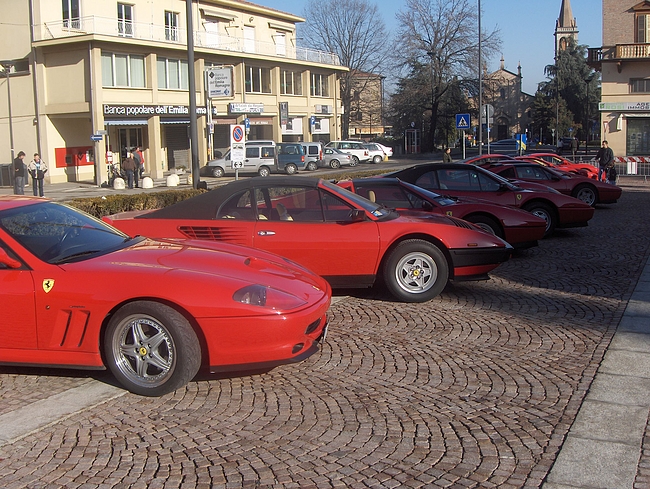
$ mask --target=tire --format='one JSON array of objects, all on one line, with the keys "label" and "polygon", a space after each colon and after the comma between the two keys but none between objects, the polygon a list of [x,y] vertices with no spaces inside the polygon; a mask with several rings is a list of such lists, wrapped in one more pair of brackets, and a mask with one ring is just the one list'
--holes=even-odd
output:
[{"label": "tire", "polygon": [[330,168],[335,169],[337,169],[341,167],[341,165],[339,161],[334,159],[332,160],[331,160],[329,164]]},{"label": "tire", "polygon": [[311,161],[306,165],[306,169],[309,171],[313,171],[317,170],[318,166],[316,162],[312,161]]},{"label": "tire", "polygon": [[572,196],[595,208],[595,206],[598,200],[597,191],[592,185],[586,184],[580,184],[573,189]]},{"label": "tire", "polygon": [[107,365],[121,385],[133,393],[145,396],[160,396],[173,391],[187,384],[197,373],[201,364],[201,347],[196,334],[187,320],[176,310],[163,304],[147,301],[137,301],[128,304],[119,309],[111,319],[104,333],[103,346]]},{"label": "tire", "polygon": [[378,164],[382,162],[383,160],[383,158],[381,156],[377,155],[375,155],[372,160],[373,164]]},{"label": "tire", "polygon": [[546,222],[546,229],[544,237],[550,236],[554,231],[557,223],[557,219],[554,212],[550,206],[544,203],[538,202],[534,202],[524,206],[523,209],[539,217],[543,218]]},{"label": "tire", "polygon": [[262,177],[268,177],[270,174],[271,173],[269,168],[265,166],[261,166],[258,170],[258,175]]},{"label": "tire", "polygon": [[285,170],[286,174],[291,175],[292,175],[296,174],[298,170],[297,169],[296,165],[292,163],[290,163],[285,166]]},{"label": "tire", "polygon": [[359,163],[359,158],[353,155],[350,164],[350,166],[353,167],[357,166]]},{"label": "tire", "polygon": [[480,215],[474,216],[469,216],[464,219],[476,225],[483,230],[498,237],[503,239],[504,235],[500,225],[496,220],[488,216]]},{"label": "tire", "polygon": [[224,176],[225,173],[223,168],[217,166],[213,168],[211,172],[212,176],[216,178],[220,178]]},{"label": "tire", "polygon": [[383,276],[386,287],[394,297],[404,302],[424,302],[430,300],[440,294],[448,282],[449,276],[449,268],[446,258],[439,248],[424,240],[413,239],[404,241],[395,247],[386,258],[383,270]]}]

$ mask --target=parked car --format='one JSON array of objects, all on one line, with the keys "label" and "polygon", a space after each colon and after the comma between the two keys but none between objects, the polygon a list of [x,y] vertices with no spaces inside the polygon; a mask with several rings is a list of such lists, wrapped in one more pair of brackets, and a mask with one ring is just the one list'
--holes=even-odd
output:
[{"label": "parked car", "polygon": [[350,154],[357,163],[364,163],[370,160],[370,156],[367,148],[365,148],[361,142],[357,141],[332,141],[328,143],[327,142],[326,147],[332,147],[338,149],[342,151]]},{"label": "parked car", "polygon": [[473,157],[467,158],[464,160],[458,162],[463,163],[475,165],[481,165],[485,163],[489,163],[498,162],[504,160],[514,160],[515,158],[511,156],[498,153],[487,154],[480,155]]},{"label": "parked car", "polygon": [[510,257],[512,246],[501,239],[457,218],[433,215],[420,218],[400,215],[332,183],[314,178],[292,176],[239,180],[160,210],[123,213],[103,218],[128,234],[174,238],[189,238],[242,244],[278,254],[305,266],[327,279],[333,287],[370,287],[381,277],[390,291],[399,301],[422,302],[437,296],[450,279],[457,280],[486,278],[488,273]]},{"label": "parked car", "polygon": [[277,143],[276,147],[277,149],[276,170],[280,173],[285,173],[290,175],[306,168],[306,163],[305,150],[302,143]]},{"label": "parked car", "polygon": [[385,153],[383,149],[379,145],[375,143],[364,143],[363,145],[368,151],[369,155],[369,159],[372,163],[376,164],[380,163],[384,161]]},{"label": "parked car", "polygon": [[387,157],[389,158],[393,156],[393,148],[382,144],[380,143],[376,143],[384,152]]},{"label": "parked car", "polygon": [[464,164],[447,164],[433,163],[414,166],[383,175],[383,177],[397,178],[436,192],[457,197],[468,197],[484,199],[499,204],[521,208],[545,219],[547,223],[546,236],[552,234],[556,227],[562,228],[586,226],[594,213],[594,208],[575,198],[563,195],[545,186],[534,183],[527,184],[529,188],[523,188],[524,183],[513,183],[502,177],[477,166]]},{"label": "parked car", "polygon": [[[269,176],[271,172],[276,170],[276,145],[274,141],[247,141],[245,145],[245,152],[244,167],[237,170],[240,174],[258,174],[261,176]],[[229,149],[223,158],[212,160],[199,170],[200,175],[220,178],[226,175],[234,175],[237,171],[233,167],[231,160],[231,152]]]},{"label": "parked car", "polygon": [[322,143],[318,142],[301,142],[305,153],[305,159],[306,161],[305,168],[310,171],[314,171],[321,166],[323,166],[323,147]]},{"label": "parked car", "polygon": [[533,153],[528,155],[525,155],[515,158],[526,161],[542,161],[558,170],[579,174],[594,179],[598,179],[598,167],[588,162],[574,162],[556,154],[552,153]]},{"label": "parked car", "polygon": [[331,289],[326,281],[302,267],[269,253],[222,242],[196,241],[160,241],[139,236],[131,238],[103,222],[65,205],[34,198],[0,197],[0,265],[4,282],[0,299],[4,312],[0,328],[0,363],[99,369],[109,368],[124,388],[141,395],[159,396],[184,386],[203,368],[210,371],[247,370],[300,361],[315,352],[326,328]]},{"label": "parked car", "polygon": [[433,213],[461,218],[505,240],[517,248],[526,248],[537,245],[537,241],[544,237],[547,221],[528,212],[515,208],[491,203],[491,202],[468,198],[455,198],[439,194],[400,180],[391,178],[360,178],[358,179],[338,181],[338,185],[365,197],[372,201],[395,210],[401,215],[420,215]]},{"label": "parked car", "polygon": [[359,163],[349,154],[335,148],[325,147],[323,151],[323,158],[320,166],[329,167],[335,169],[339,168],[342,166],[355,166]]},{"label": "parked car", "polygon": [[622,193],[622,189],[618,186],[592,179],[581,175],[558,171],[552,168],[535,163],[516,160],[510,163],[503,162],[486,165],[482,167],[507,179],[514,179],[541,183],[555,189],[563,194],[572,196],[592,206],[599,204],[609,204],[617,202]]},{"label": "parked car", "polygon": [[507,155],[516,155],[520,154],[520,150],[521,146],[519,141],[513,138],[511,139],[505,139],[489,143],[489,153],[499,153]]}]

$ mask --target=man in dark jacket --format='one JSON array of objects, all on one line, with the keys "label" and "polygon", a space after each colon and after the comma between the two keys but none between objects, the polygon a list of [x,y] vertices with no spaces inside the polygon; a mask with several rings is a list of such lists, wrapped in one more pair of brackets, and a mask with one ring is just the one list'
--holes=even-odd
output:
[{"label": "man in dark jacket", "polygon": [[602,142],[602,146],[599,150],[596,157],[599,163],[598,181],[602,181],[602,176],[604,172],[607,176],[607,169],[614,164],[614,155],[612,149],[608,147],[608,142],[609,141],[605,140]]},{"label": "man in dark jacket", "polygon": [[137,187],[137,175],[136,173],[137,165],[133,157],[133,153],[128,152],[126,157],[122,161],[121,165],[122,169],[126,172],[128,187],[130,189],[134,188],[134,176],[135,178],[135,182]]},{"label": "man in dark jacket", "polygon": [[14,179],[14,194],[19,195],[24,195],[25,180],[26,174],[26,167],[24,161],[25,153],[21,150],[13,161]]}]

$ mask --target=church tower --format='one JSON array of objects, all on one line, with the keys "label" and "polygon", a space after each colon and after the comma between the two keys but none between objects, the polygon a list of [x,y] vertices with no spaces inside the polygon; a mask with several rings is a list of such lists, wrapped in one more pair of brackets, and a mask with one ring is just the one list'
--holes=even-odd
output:
[{"label": "church tower", "polygon": [[573,17],[570,0],[562,0],[560,12],[558,20],[556,21],[555,38],[555,57],[557,60],[558,53],[567,47],[569,39],[573,39],[576,44],[578,41],[578,31],[576,19]]}]

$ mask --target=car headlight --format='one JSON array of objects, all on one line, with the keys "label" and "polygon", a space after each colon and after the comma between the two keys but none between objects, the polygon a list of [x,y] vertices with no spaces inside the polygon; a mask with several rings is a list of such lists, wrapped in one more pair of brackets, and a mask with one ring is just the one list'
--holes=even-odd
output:
[{"label": "car headlight", "polygon": [[291,294],[269,287],[257,284],[258,285],[250,285],[236,291],[233,295],[233,300],[245,304],[256,306],[264,307],[275,310],[288,310],[298,308],[304,306],[307,302]]}]

